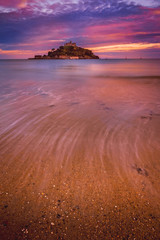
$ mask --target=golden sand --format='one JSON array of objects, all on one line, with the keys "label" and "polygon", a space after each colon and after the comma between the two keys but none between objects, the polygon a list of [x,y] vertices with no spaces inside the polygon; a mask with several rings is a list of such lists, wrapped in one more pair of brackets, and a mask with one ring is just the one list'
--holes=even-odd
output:
[{"label": "golden sand", "polygon": [[[58,86],[58,91],[63,94],[56,95],[57,90],[50,95],[41,90],[35,95],[21,95],[1,105],[0,156],[0,229],[1,233],[0,240],[20,240],[25,239],[30,240],[39,239],[46,240],[55,239],[74,240],[99,239],[107,240],[114,239],[131,240],[152,239],[156,240],[160,239],[160,191],[159,186],[160,180],[159,169],[160,171],[159,131],[160,117],[157,102],[159,98],[159,91],[155,85],[142,85],[135,81],[128,83],[126,79],[109,81],[107,83],[102,79],[98,81],[91,79],[85,86],[77,87]],[[49,83],[48,89],[54,90],[57,85]]]}]

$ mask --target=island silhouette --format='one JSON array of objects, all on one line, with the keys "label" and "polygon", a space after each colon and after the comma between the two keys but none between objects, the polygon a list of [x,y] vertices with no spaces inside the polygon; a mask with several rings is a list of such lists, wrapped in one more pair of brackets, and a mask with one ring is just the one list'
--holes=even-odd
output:
[{"label": "island silhouette", "polygon": [[34,58],[28,58],[31,59],[99,59],[99,57],[93,54],[93,52],[91,50],[80,47],[77,46],[76,43],[74,43],[71,41],[61,46],[57,49],[54,48],[49,51],[48,54],[49,55],[35,55]]}]

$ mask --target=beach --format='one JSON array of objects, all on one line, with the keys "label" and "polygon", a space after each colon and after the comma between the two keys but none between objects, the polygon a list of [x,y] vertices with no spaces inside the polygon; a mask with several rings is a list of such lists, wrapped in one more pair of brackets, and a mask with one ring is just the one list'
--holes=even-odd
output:
[{"label": "beach", "polygon": [[160,73],[159,66],[160,60],[140,60],[35,60],[31,61],[27,60],[0,61],[0,168],[0,231],[1,239],[17,240],[24,239],[30,240],[37,239],[62,239],[66,240],[71,239],[110,239],[160,239],[160,191],[159,187],[160,181],[160,144]]}]

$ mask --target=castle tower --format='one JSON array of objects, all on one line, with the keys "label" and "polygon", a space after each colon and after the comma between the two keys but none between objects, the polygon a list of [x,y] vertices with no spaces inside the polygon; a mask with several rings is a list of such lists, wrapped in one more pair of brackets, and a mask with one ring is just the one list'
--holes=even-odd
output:
[{"label": "castle tower", "polygon": [[72,41],[71,41],[67,43],[63,46],[71,46],[76,47],[76,43],[72,43]]}]

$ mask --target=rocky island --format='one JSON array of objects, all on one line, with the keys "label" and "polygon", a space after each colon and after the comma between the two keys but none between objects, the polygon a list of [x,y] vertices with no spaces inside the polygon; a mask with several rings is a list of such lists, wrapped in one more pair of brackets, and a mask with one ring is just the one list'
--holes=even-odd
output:
[{"label": "rocky island", "polygon": [[28,58],[31,59],[99,59],[99,57],[93,54],[94,53],[90,50],[80,47],[77,46],[76,43],[72,43],[72,41],[69,41],[71,42],[65,44],[64,46],[60,46],[58,49],[54,49],[54,48],[48,52],[48,55],[35,55],[35,57],[33,58]]}]

